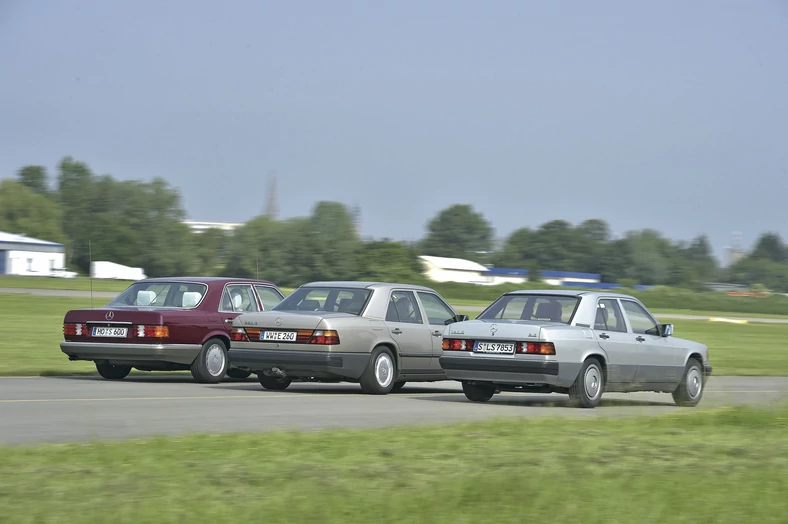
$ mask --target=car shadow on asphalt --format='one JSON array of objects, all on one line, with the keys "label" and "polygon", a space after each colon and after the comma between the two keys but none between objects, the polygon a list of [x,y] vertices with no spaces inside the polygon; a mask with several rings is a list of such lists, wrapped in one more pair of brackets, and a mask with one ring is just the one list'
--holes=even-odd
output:
[{"label": "car shadow on asphalt", "polygon": [[[209,385],[214,389],[221,389],[239,391],[251,391],[258,390],[267,393],[273,393],[282,394],[286,393],[318,395],[342,395],[355,394],[368,397],[378,397],[375,395],[368,395],[364,393],[358,385],[350,383],[339,384],[330,386],[313,383],[294,383],[285,390],[280,391],[274,390],[266,390],[255,380],[247,381],[243,384],[233,385],[228,385],[226,381],[215,385]],[[394,392],[390,392],[387,396],[406,396],[410,394],[462,394],[461,390],[429,388],[420,388],[416,386],[412,387],[405,387],[398,391]]]},{"label": "car shadow on asphalt", "polygon": [[[550,408],[564,408],[579,409],[571,403],[568,396],[548,396],[534,394],[532,395],[525,394],[515,397],[510,396],[506,398],[495,396],[487,402],[471,402],[463,395],[443,395],[414,397],[415,400],[423,401],[460,403],[480,405]],[[676,407],[675,403],[667,400],[663,402],[657,401],[621,399],[608,399],[602,398],[599,407]]]},{"label": "car shadow on asphalt", "polygon": [[[128,382],[139,383],[160,383],[164,384],[171,383],[175,384],[180,383],[194,383],[196,386],[203,385],[196,382],[190,374],[179,375],[158,373],[130,375],[121,380],[109,380],[97,375],[54,375],[42,376],[42,378],[62,380],[70,380],[100,382],[109,382],[124,383]],[[255,378],[251,377],[244,379],[235,379],[227,378],[223,380],[223,384],[229,383],[248,384],[259,384]],[[207,386],[212,384],[203,384]]]}]

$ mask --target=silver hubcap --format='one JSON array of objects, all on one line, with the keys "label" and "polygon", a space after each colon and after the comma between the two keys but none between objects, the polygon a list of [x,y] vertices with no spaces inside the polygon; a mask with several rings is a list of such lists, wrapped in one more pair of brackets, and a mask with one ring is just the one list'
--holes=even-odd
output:
[{"label": "silver hubcap", "polygon": [[601,394],[602,388],[602,383],[600,370],[594,365],[592,365],[587,368],[585,375],[585,391],[588,398],[594,400]]},{"label": "silver hubcap", "polygon": [[701,374],[697,367],[693,367],[688,371],[686,382],[687,392],[690,398],[695,399],[700,395],[702,387],[702,379]]},{"label": "silver hubcap", "polygon": [[378,384],[382,387],[387,387],[393,381],[393,363],[390,357],[386,354],[380,354],[376,360],[375,365],[375,374]]},{"label": "silver hubcap", "polygon": [[224,350],[217,344],[212,344],[206,353],[206,366],[209,373],[213,376],[218,376],[224,370],[225,358]]}]

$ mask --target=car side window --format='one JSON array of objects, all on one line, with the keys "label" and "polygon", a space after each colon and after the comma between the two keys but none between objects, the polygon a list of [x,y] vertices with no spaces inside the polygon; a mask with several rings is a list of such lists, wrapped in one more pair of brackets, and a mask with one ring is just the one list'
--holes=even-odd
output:
[{"label": "car side window", "polygon": [[455,316],[455,314],[448,305],[445,304],[439,297],[434,294],[425,292],[418,292],[418,295],[424,308],[429,323],[435,325],[445,325],[445,322]]},{"label": "car side window", "polygon": [[220,312],[258,312],[259,308],[255,299],[251,284],[231,284],[226,286],[222,296],[220,307]]},{"label": "car side window", "polygon": [[270,310],[280,302],[284,298],[277,293],[275,289],[269,286],[255,285],[255,289],[263,305],[264,310]]},{"label": "car side window", "polygon": [[386,316],[386,321],[393,322],[411,323],[418,324],[423,324],[423,320],[413,291],[394,291],[391,294]]},{"label": "car side window", "polygon": [[598,301],[594,330],[599,330],[619,332],[626,332],[627,330],[623,315],[616,299],[602,299]]},{"label": "car side window", "polygon": [[633,333],[655,335],[659,334],[657,324],[645,309],[637,303],[630,300],[621,300],[622,304],[631,325]]}]

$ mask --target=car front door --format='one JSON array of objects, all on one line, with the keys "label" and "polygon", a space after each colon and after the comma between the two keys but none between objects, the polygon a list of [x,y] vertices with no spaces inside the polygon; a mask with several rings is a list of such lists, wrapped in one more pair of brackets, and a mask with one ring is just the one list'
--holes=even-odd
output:
[{"label": "car front door", "polygon": [[263,310],[269,311],[280,302],[285,296],[274,287],[265,285],[255,285],[254,287],[257,294],[263,307]]},{"label": "car front door", "polygon": [[613,298],[602,298],[598,300],[594,328],[599,345],[605,352],[608,358],[607,382],[610,390],[625,389],[630,387],[636,375],[638,363],[644,350],[632,340],[633,336],[628,332],[624,316],[617,300]]},{"label": "car front door", "polygon": [[391,292],[386,318],[386,324],[392,338],[399,348],[400,360],[400,371],[404,373],[428,373],[433,355],[432,336],[429,325],[425,323],[414,293],[408,290],[396,290]]},{"label": "car front door", "polygon": [[432,342],[432,359],[430,363],[430,367],[435,370],[442,370],[438,360],[442,354],[442,342],[443,332],[446,326],[446,321],[456,317],[456,312],[437,295],[429,292],[419,291],[417,295],[425,313],[431,334]]},{"label": "car front door", "polygon": [[660,336],[658,323],[650,313],[638,303],[632,300],[622,299],[620,301],[628,321],[634,342],[644,348],[635,379],[639,383],[645,383],[651,388],[663,386],[671,387],[678,383],[680,377],[681,365],[679,353],[679,349],[674,347],[665,337]]}]

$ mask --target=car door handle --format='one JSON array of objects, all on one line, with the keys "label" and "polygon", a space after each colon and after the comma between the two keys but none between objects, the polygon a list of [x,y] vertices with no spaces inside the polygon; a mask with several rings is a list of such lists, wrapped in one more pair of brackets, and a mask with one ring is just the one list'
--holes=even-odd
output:
[{"label": "car door handle", "polygon": [[432,332],[432,335],[438,337],[442,336],[442,331],[439,331],[437,330]]},{"label": "car door handle", "polygon": [[224,320],[225,323],[232,324],[233,320],[232,318],[229,318]]},{"label": "car door handle", "polygon": [[403,332],[398,328],[396,328],[391,331],[393,335],[394,334],[400,334]]},{"label": "car door handle", "polygon": [[644,342],[645,340],[645,338],[641,336],[637,336],[639,337],[636,337],[636,340],[640,342]]},{"label": "car door handle", "polygon": [[603,333],[599,335],[599,338],[605,339],[609,339],[609,335],[608,335],[604,333]]}]

